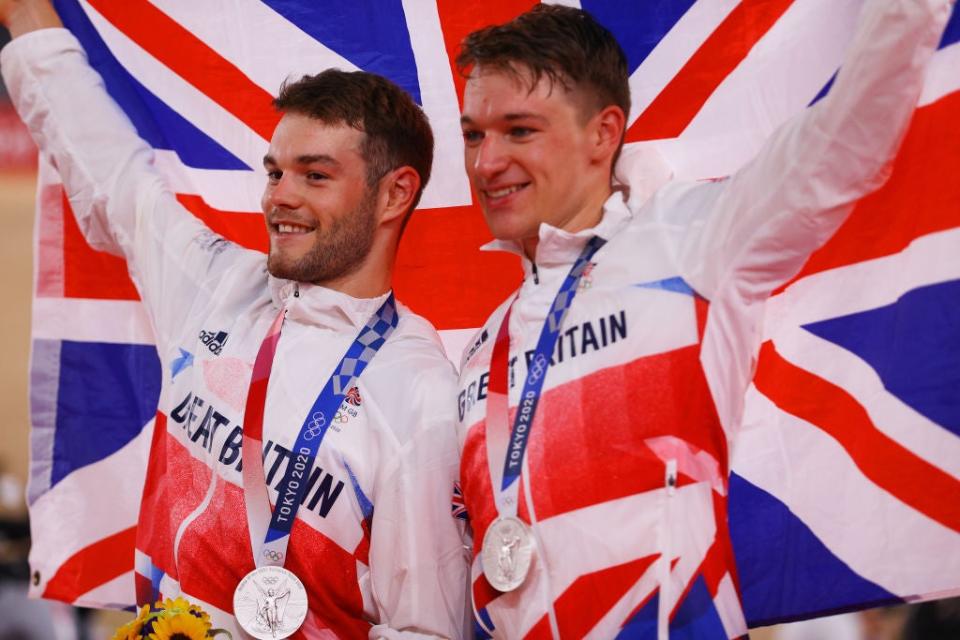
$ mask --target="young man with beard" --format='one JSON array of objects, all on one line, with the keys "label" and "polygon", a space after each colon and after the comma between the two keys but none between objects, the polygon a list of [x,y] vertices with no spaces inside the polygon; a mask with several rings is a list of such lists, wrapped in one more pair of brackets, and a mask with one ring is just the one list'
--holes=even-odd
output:
[{"label": "young man with beard", "polygon": [[46,156],[57,166],[81,228],[92,245],[124,255],[155,329],[164,379],[137,531],[136,577],[140,602],[182,594],[211,612],[214,625],[242,637],[238,625],[259,637],[285,637],[296,630],[310,637],[461,636],[466,572],[461,536],[450,513],[450,496],[457,470],[457,449],[452,402],[457,379],[432,326],[393,301],[390,276],[403,224],[417,203],[431,171],[433,140],[425,115],[401,89],[375,74],[328,71],[284,85],[274,105],[283,114],[264,158],[266,178],[262,207],[270,240],[269,257],[242,248],[213,233],[183,209],[152,165],[152,153],[104,90],[100,77],[88,67],[81,47],[46,2],[0,2],[0,14],[16,38],[2,51],[2,70],[16,107]]},{"label": "young man with beard", "polygon": [[728,179],[694,184],[668,183],[648,197],[657,172],[613,182],[613,167],[621,149],[630,100],[625,56],[610,34],[582,10],[543,4],[510,22],[472,33],[464,42],[457,62],[467,77],[462,116],[466,169],[498,248],[520,255],[526,275],[521,286],[489,319],[462,365],[460,419],[464,441],[460,480],[474,536],[472,597],[481,632],[498,638],[637,637],[738,637],[746,633],[726,518],[729,455],[761,336],[761,305],[843,221],[855,200],[881,185],[918,99],[925,64],[934,50],[949,13],[948,0],[868,1],[849,54],[828,96],[775,133],[754,160]]}]

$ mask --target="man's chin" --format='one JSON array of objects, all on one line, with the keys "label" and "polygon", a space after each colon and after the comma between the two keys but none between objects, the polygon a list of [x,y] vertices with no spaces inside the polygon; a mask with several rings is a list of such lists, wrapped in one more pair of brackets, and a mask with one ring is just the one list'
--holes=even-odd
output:
[{"label": "man's chin", "polygon": [[280,279],[302,281],[302,275],[296,267],[296,264],[292,264],[288,261],[272,253],[268,256],[267,263],[267,269],[269,274]]},{"label": "man's chin", "polygon": [[538,236],[539,225],[532,226],[526,221],[526,216],[514,215],[506,215],[494,214],[484,211],[485,220],[488,228],[492,236],[498,240],[522,242],[525,238]]},{"label": "man's chin", "polygon": [[510,226],[496,226],[490,225],[489,229],[493,237],[501,241],[523,243],[525,239],[532,238],[537,238],[538,234],[536,230],[532,231],[526,228],[520,229]]}]

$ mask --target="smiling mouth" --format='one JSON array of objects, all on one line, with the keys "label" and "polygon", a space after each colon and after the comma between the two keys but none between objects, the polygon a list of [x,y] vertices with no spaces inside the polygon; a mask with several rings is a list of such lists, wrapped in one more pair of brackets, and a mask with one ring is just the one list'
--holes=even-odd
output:
[{"label": "smiling mouth", "polygon": [[488,199],[495,199],[502,198],[517,192],[527,187],[531,183],[524,183],[496,189],[483,190],[485,195]]},{"label": "smiling mouth", "polygon": [[294,234],[305,234],[313,231],[312,228],[300,225],[285,223],[281,223],[273,225],[275,231],[281,235]]}]

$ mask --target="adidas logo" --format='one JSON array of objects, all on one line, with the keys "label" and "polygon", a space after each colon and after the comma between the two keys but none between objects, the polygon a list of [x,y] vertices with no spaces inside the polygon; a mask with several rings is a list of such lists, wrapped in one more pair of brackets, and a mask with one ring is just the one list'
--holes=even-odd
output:
[{"label": "adidas logo", "polygon": [[199,335],[199,339],[214,355],[220,355],[228,337],[227,332],[223,331],[214,332],[212,331],[201,331]]}]

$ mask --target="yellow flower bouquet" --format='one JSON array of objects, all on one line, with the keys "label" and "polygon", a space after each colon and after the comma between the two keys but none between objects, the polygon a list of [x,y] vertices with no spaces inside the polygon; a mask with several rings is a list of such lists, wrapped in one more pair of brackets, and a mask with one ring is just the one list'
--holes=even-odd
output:
[{"label": "yellow flower bouquet", "polygon": [[140,610],[137,618],[117,630],[112,640],[204,640],[223,634],[231,638],[230,632],[220,629],[212,629],[209,615],[197,606],[179,597],[174,599],[167,598],[152,605],[144,605]]}]

